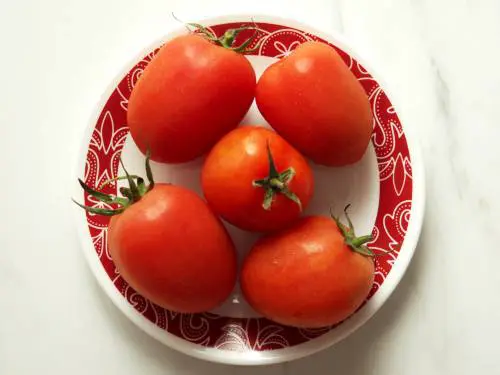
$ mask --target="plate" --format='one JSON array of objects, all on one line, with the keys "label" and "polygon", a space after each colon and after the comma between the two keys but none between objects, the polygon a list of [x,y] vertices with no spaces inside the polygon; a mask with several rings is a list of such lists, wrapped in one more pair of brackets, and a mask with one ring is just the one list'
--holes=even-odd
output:
[{"label": "plate", "polygon": [[[363,159],[355,165],[341,168],[313,167],[317,185],[315,196],[306,214],[327,214],[331,205],[339,213],[348,202],[352,205],[351,216],[359,233],[372,232],[374,239],[370,245],[372,249],[394,250],[394,252],[376,259],[376,273],[373,288],[365,304],[352,316],[340,324],[320,329],[301,329],[283,326],[258,316],[245,301],[237,286],[228,300],[217,310],[202,314],[181,314],[166,310],[150,302],[131,288],[116,270],[107,248],[107,229],[110,219],[87,213],[75,206],[75,217],[85,255],[99,283],[118,308],[138,326],[153,337],[170,347],[192,356],[210,361],[242,365],[256,365],[282,362],[306,356],[332,345],[349,335],[368,320],[383,304],[399,282],[410,261],[416,246],[422,223],[424,204],[424,174],[416,142],[409,129],[403,127],[396,111],[378,77],[374,79],[373,70],[337,35],[328,35],[309,26],[285,19],[267,16],[246,15],[221,17],[199,21],[219,37],[226,29],[246,25],[253,20],[258,28],[259,47],[249,58],[259,76],[268,65],[287,55],[303,42],[313,39],[334,46],[364,88],[372,105],[374,129],[372,141]],[[119,174],[120,156],[131,173],[143,174],[143,157],[129,136],[126,121],[128,98],[136,82],[161,45],[176,36],[188,32],[181,27],[147,48],[118,75],[102,98],[84,136],[76,177],[83,178],[89,186],[95,187]],[[157,180],[183,185],[201,193],[199,176],[202,159],[175,166],[153,163],[153,171]],[[240,263],[257,236],[226,225],[237,246]],[[267,126],[254,103],[242,123]],[[75,181],[74,197],[90,206],[103,207],[102,203],[83,193]],[[108,193],[116,194],[120,184],[107,186]]]}]

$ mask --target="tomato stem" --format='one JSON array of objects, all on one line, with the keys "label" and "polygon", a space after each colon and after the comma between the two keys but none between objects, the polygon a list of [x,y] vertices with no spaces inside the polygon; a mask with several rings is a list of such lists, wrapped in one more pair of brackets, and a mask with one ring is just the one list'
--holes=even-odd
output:
[{"label": "tomato stem", "polygon": [[364,235],[366,236],[362,236],[354,238],[351,242],[354,247],[358,247],[364,245],[364,244],[372,241],[373,239],[374,238],[370,235]]},{"label": "tomato stem", "polygon": [[146,154],[145,165],[146,173],[149,184],[146,185],[143,178],[135,175],[130,175],[124,165],[120,157],[120,163],[125,173],[125,176],[119,176],[111,179],[101,184],[101,188],[112,182],[125,179],[128,181],[129,187],[121,187],[120,192],[124,197],[119,197],[107,194],[96,190],[90,187],[80,179],[78,179],[80,185],[85,192],[96,199],[100,202],[110,205],[113,204],[121,207],[114,209],[86,206],[81,204],[73,199],[76,204],[88,212],[106,216],[113,216],[121,213],[132,204],[138,201],[154,187],[154,181],[150,163],[150,151],[148,150]]},{"label": "tomato stem", "polygon": [[[194,23],[187,23],[187,25],[193,27],[195,31],[199,33],[208,40],[213,43],[224,48],[231,50],[238,53],[245,54],[250,53],[254,51],[260,47],[261,41],[257,42],[253,48],[248,48],[251,43],[256,39],[258,33],[258,29],[256,25],[250,26],[245,26],[237,28],[231,29],[226,30],[222,36],[218,37],[211,31],[206,27],[200,24]],[[250,37],[245,40],[238,46],[234,46],[235,41],[238,35],[245,30],[256,30]]]},{"label": "tomato stem", "polygon": [[291,167],[280,173],[276,168],[270,145],[268,140],[267,145],[267,151],[269,166],[269,174],[266,178],[253,181],[253,186],[263,188],[265,191],[262,207],[266,210],[270,210],[276,194],[281,194],[298,205],[300,210],[302,211],[302,205],[300,200],[296,194],[290,190],[288,186],[295,175],[295,170]]},{"label": "tomato stem", "polygon": [[283,189],[285,186],[286,185],[277,178],[271,178],[269,181],[269,183],[272,188],[279,189]]},{"label": "tomato stem", "polygon": [[131,193],[132,202],[136,202],[141,199],[140,198],[140,194],[138,188],[138,184],[135,183],[133,177],[132,179],[125,167],[121,157],[119,161],[124,171],[129,184],[129,186]]},{"label": "tomato stem", "polygon": [[356,236],[354,227],[352,222],[349,216],[348,211],[350,205],[347,205],[344,209],[344,214],[348,223],[347,226],[340,221],[340,219],[332,214],[331,215],[333,219],[336,223],[338,228],[342,234],[346,243],[350,249],[362,255],[374,258],[376,255],[365,245],[373,240],[372,235],[366,235],[358,237]]},{"label": "tomato stem", "polygon": [[[127,176],[119,176],[109,179],[102,183],[101,184],[99,187],[99,189],[101,189],[110,184],[113,182],[121,180],[127,179]],[[138,179],[140,177],[136,175],[130,175],[130,177],[134,179]]]}]

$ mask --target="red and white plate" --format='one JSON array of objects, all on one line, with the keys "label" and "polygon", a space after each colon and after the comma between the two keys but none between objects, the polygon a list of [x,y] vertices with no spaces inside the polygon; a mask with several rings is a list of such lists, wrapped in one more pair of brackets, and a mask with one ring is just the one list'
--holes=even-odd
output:
[{"label": "red and white plate", "polygon": [[[99,283],[120,310],[137,325],[149,334],[166,345],[192,356],[211,361],[247,365],[267,364],[287,361],[311,354],[338,342],[367,321],[382,305],[396,286],[407,268],[416,246],[422,223],[424,206],[424,172],[415,140],[402,125],[396,112],[378,78],[374,78],[371,70],[337,35],[329,35],[294,21],[274,17],[249,15],[210,19],[201,22],[219,37],[227,29],[255,21],[259,30],[257,40],[261,41],[260,47],[249,58],[258,75],[272,62],[288,54],[301,43],[310,40],[317,40],[335,47],[367,92],[374,115],[374,131],[371,144],[364,158],[357,165],[341,168],[314,167],[317,188],[312,203],[306,213],[328,214],[331,204],[339,214],[347,203],[351,204],[351,216],[359,233],[372,232],[375,240],[369,246],[374,249],[396,250],[390,254],[376,259],[376,273],[374,286],[366,303],[351,317],[338,325],[321,329],[301,329],[283,326],[260,317],[247,305],[237,287],[225,304],[215,311],[203,314],[180,314],[158,307],[133,290],[116,270],[107,247],[107,229],[109,218],[86,213],[75,206],[75,215],[84,252]],[[95,207],[104,205],[82,192],[76,180],[80,176],[90,186],[97,187],[104,181],[123,173],[118,169],[120,156],[131,173],[143,174],[143,157],[130,138],[126,122],[128,99],[135,83],[158,49],[164,42],[187,31],[182,27],[149,47],[118,76],[100,102],[95,115],[91,120],[84,139],[75,180],[75,198]],[[153,163],[153,170],[157,180],[181,184],[201,193],[199,174],[201,159],[187,164],[171,166]],[[257,237],[227,225],[236,244],[241,260]],[[267,125],[254,104],[242,123]],[[119,186],[110,184],[107,192],[116,194]]]}]

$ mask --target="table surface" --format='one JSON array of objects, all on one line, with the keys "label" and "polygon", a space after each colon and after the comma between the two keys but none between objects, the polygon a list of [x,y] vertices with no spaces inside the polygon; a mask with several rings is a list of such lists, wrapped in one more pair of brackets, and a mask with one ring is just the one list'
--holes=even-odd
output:
[{"label": "table surface", "polygon": [[[4,55],[0,62],[0,122],[1,126],[0,147],[2,210],[0,244],[0,375],[51,374],[162,374],[267,375],[334,374],[435,375],[500,374],[497,337],[500,333],[499,273],[496,269],[500,208],[498,193],[500,154],[497,142],[500,135],[500,3],[496,0],[350,0],[274,0],[240,4],[234,1],[106,0],[3,1],[0,7],[0,39]],[[420,138],[427,174],[427,203],[423,233],[413,261],[401,283],[384,307],[362,328],[335,347],[300,361],[262,368],[234,367],[205,363],[167,349],[136,328],[112,304],[97,285],[85,262],[72,224],[70,195],[72,171],[86,122],[102,92],[124,63],[173,25],[172,10],[182,19],[237,12],[265,13],[289,16],[326,30],[338,30],[374,65],[389,85],[406,127],[413,127]]]}]

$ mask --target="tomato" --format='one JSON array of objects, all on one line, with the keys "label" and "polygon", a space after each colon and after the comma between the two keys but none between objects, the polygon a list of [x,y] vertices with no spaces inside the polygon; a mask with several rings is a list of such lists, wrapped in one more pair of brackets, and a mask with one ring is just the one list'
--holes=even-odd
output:
[{"label": "tomato", "polygon": [[256,92],[257,106],[264,117],[274,129],[296,148],[316,163],[331,166],[343,166],[360,160],[368,146],[372,132],[372,114],[366,93],[334,48],[319,42],[306,42],[299,46],[288,56],[268,67],[264,72],[258,82]]},{"label": "tomato", "polygon": [[354,237],[354,230],[346,227],[339,223],[343,230],[330,218],[318,216],[304,217],[288,229],[260,238],[251,250],[243,265],[241,277],[241,284],[244,295],[253,308],[266,317],[282,324],[300,327],[315,328],[335,324],[345,319],[358,309],[365,300],[372,286],[374,275],[374,263],[371,257],[371,252],[363,244],[371,239],[372,236]]},{"label": "tomato", "polygon": [[193,192],[175,185],[158,184],[137,203],[118,216],[112,217],[108,233],[110,253],[120,273],[135,289],[155,303],[166,308],[181,312],[200,312],[214,308],[225,300],[233,288],[236,277],[236,259],[233,244],[221,223],[213,214],[203,201]]},{"label": "tomato", "polygon": [[277,230],[291,224],[307,206],[313,193],[313,177],[312,172],[305,159],[281,137],[273,131],[260,127],[244,126],[230,132],[217,143],[207,157],[202,169],[202,188],[207,201],[214,211],[235,226],[249,231],[264,232]]},{"label": "tomato", "polygon": [[190,161],[207,152],[223,135],[237,126],[248,110],[254,98],[256,79],[254,71],[249,61],[235,50],[217,45],[212,41],[198,34],[179,36],[164,45],[146,68],[134,87],[128,103],[127,121],[132,138],[143,153],[150,149],[152,159],[159,162],[178,163]]},{"label": "tomato", "polygon": [[[166,184],[155,184],[152,188],[146,189],[142,188],[128,204],[125,198],[111,198],[124,203],[124,207],[113,211],[86,207],[89,212],[113,215],[108,228],[108,247],[113,261],[123,278],[138,292],[156,304],[170,310],[186,313],[200,312],[212,309],[222,303],[232,291],[236,280],[237,268],[235,250],[233,243],[221,222],[212,212],[203,200],[190,190],[178,186]],[[87,187],[81,182],[85,189],[97,198],[105,201],[106,196]],[[125,195],[133,195],[129,188]]]}]

